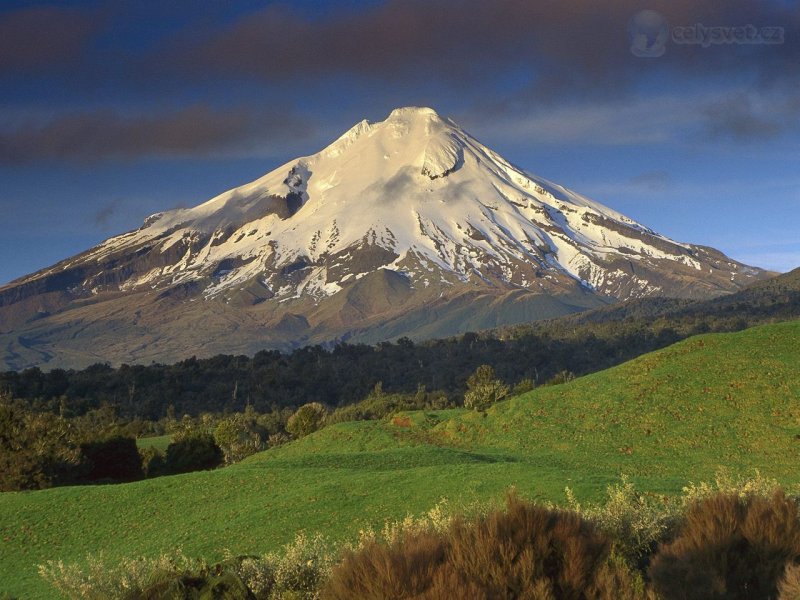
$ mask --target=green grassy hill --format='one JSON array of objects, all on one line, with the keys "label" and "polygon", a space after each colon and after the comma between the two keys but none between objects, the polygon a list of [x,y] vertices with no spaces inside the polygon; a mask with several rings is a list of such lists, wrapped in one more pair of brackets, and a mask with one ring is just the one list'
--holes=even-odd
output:
[{"label": "green grassy hill", "polygon": [[0,494],[0,589],[25,598],[50,598],[53,592],[36,576],[36,565],[48,559],[81,560],[86,554],[103,552],[108,559],[141,554],[152,555],[180,546],[186,554],[216,559],[226,548],[237,554],[265,552],[289,541],[300,528],[338,538],[353,538],[361,527],[429,509],[445,496],[453,506],[498,499],[512,484],[525,496],[562,501],[564,486],[573,487],[579,499],[599,499],[606,485],[626,472],[642,490],[676,494],[688,481],[709,480],[721,466],[742,473],[756,468],[788,485],[799,481],[800,454],[800,321],[753,328],[739,333],[700,336],[566,385],[543,388],[497,405],[485,415],[461,410],[401,414],[386,422],[343,423],[225,469],[127,484]]}]

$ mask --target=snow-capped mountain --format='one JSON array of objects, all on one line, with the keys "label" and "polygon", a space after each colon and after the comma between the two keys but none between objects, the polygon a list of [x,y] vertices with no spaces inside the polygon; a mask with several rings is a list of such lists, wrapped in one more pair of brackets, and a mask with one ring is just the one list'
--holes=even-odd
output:
[{"label": "snow-capped mountain", "polygon": [[9,367],[46,362],[71,365],[106,360],[118,361],[169,360],[191,355],[246,351],[341,339],[376,340],[404,335],[424,337],[559,315],[617,300],[646,296],[708,297],[730,292],[767,274],[735,262],[713,249],[675,242],[592,200],[519,169],[430,108],[398,108],[383,122],[361,121],[321,152],[291,161],[251,183],[227,192],[195,207],[151,215],[140,229],[112,238],[86,252],[0,289],[0,339]]}]

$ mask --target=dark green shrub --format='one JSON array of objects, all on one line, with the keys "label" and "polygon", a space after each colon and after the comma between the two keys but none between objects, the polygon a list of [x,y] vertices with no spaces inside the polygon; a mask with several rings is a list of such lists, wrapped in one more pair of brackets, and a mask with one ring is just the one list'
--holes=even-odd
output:
[{"label": "dark green shrub", "polygon": [[170,474],[175,474],[216,468],[223,463],[223,452],[216,444],[211,434],[202,432],[195,432],[175,441],[168,446],[164,463],[164,472]]},{"label": "dark green shrub", "polygon": [[361,598],[416,598],[428,600],[460,599],[565,599],[632,600],[647,597],[642,585],[621,561],[612,560],[610,556],[610,540],[592,525],[575,514],[528,504],[511,496],[506,511],[496,511],[474,521],[455,520],[446,533],[427,532],[405,535],[389,546],[371,542],[358,551],[346,553],[341,564],[335,568],[322,594],[323,598],[334,600]]},{"label": "dark green shrub", "polygon": [[86,470],[84,479],[94,482],[102,481],[117,482],[128,482],[142,479],[144,475],[141,458],[134,438],[119,436],[114,436],[104,439],[94,440],[82,443],[80,447]]},{"label": "dark green shrub", "polygon": [[683,523],[675,540],[659,549],[650,566],[649,573],[656,590],[664,599],[701,600],[723,599],[730,600],[765,600],[776,598],[778,585],[788,563],[800,560],[800,523],[797,504],[779,491],[769,498],[752,495],[742,499],[737,494],[718,494],[690,505],[686,512]]}]

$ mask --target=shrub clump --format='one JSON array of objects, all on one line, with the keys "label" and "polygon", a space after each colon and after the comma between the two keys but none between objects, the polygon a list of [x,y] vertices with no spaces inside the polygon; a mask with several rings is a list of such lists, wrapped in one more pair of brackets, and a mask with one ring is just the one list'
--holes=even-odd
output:
[{"label": "shrub clump", "polygon": [[85,477],[88,481],[97,482],[101,481],[120,482],[127,482],[139,480],[144,478],[142,459],[136,445],[135,439],[119,435],[115,435],[105,438],[92,440],[82,443],[80,448],[85,464],[86,472]]},{"label": "shrub clump", "polygon": [[326,420],[328,411],[320,402],[312,402],[302,405],[288,420],[286,426],[286,430],[297,438],[302,438],[316,431],[322,427]]},{"label": "shrub clump", "polygon": [[509,387],[500,380],[496,378],[494,369],[489,365],[481,365],[476,370],[467,380],[467,390],[464,397],[464,407],[480,411],[484,411],[497,402],[505,398],[509,393]]},{"label": "shrub clump", "polygon": [[[742,498],[736,493],[721,493],[696,501],[688,506],[678,536],[670,543],[662,546],[650,565],[649,575],[657,592],[667,600],[677,598],[688,600],[701,599],[754,600],[776,598],[779,584],[784,575],[787,564],[800,561],[800,521],[796,502],[786,497],[782,491],[776,491],[770,498],[754,494]],[[791,585],[789,580],[784,587]]]},{"label": "shrub clump", "polygon": [[71,600],[155,600],[165,598],[180,600],[208,599],[241,600],[315,600],[330,571],[337,554],[322,536],[309,537],[300,532],[293,542],[284,546],[283,551],[257,556],[238,557],[228,554],[222,562],[211,565],[204,561],[187,558],[180,550],[173,554],[164,554],[156,558],[141,557],[123,560],[113,565],[102,557],[89,556],[83,565],[51,561],[39,567],[39,574],[56,589],[60,595]]},{"label": "shrub clump", "polygon": [[238,462],[251,455],[266,449],[267,445],[266,441],[267,435],[264,428],[260,427],[257,421],[257,415],[251,410],[244,413],[237,413],[219,421],[214,428],[213,437],[216,444],[223,452],[225,465],[229,465]]},{"label": "shrub clump", "polygon": [[358,550],[345,551],[342,561],[333,571],[322,593],[322,598],[333,600],[360,598],[418,598],[422,600],[470,598],[530,598],[534,599],[587,598],[618,600],[647,598],[643,584],[629,570],[625,564],[612,558],[609,539],[589,522],[572,513],[530,504],[510,496],[505,511],[495,511],[473,520],[455,519],[446,532],[422,531],[403,535],[392,544],[369,541]]},{"label": "shrub clump", "polygon": [[313,600],[318,598],[319,590],[329,575],[336,556],[335,549],[320,535],[309,537],[303,532],[299,532],[292,543],[286,545],[281,553],[271,553],[258,557],[245,558],[239,563],[237,574],[250,590],[256,600]]},{"label": "shrub clump", "polygon": [[223,463],[223,452],[217,445],[211,434],[200,430],[195,430],[176,438],[167,448],[163,469],[168,474],[188,473],[193,471],[214,469]]},{"label": "shrub clump", "polygon": [[627,561],[632,567],[639,568],[646,567],[647,563],[659,544],[670,538],[674,534],[679,512],[677,503],[670,503],[659,497],[645,495],[638,492],[627,476],[623,475],[620,482],[607,487],[607,496],[604,504],[585,506],[579,504],[570,488],[566,488],[567,507],[593,523],[611,538],[614,553]]},{"label": "shrub clump", "polygon": [[783,577],[778,586],[778,600],[800,600],[800,565],[794,564],[790,564],[786,569]]},{"label": "shrub clump", "polygon": [[205,572],[208,567],[204,562],[187,558],[179,551],[171,555],[163,555],[156,558],[141,557],[124,559],[112,567],[102,556],[88,556],[84,567],[76,564],[66,564],[61,561],[51,561],[39,566],[39,574],[47,581],[65,598],[77,600],[104,600],[141,598],[149,589],[166,586],[191,574]]}]

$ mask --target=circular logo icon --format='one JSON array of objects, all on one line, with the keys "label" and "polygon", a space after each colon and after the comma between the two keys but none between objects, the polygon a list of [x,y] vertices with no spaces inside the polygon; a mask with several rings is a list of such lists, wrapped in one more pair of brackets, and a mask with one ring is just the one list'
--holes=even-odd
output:
[{"label": "circular logo icon", "polygon": [[628,25],[628,31],[630,42],[630,51],[634,56],[648,58],[655,58],[663,56],[666,51],[666,45],[669,38],[669,28],[666,19],[658,12],[651,10],[643,10],[632,17]]}]

